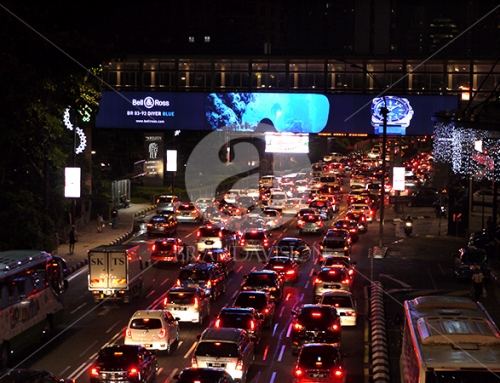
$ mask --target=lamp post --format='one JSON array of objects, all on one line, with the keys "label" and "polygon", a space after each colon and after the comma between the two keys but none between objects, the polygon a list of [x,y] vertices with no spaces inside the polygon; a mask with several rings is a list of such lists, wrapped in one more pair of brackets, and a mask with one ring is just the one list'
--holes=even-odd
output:
[{"label": "lamp post", "polygon": [[[345,62],[351,66],[357,68],[361,70],[373,79],[379,90],[384,102],[384,106],[379,110],[383,117],[383,124],[382,147],[382,156],[381,195],[380,216],[379,235],[379,247],[382,248],[383,246],[384,222],[385,204],[385,182],[386,160],[387,148],[386,150],[387,142],[387,120],[389,111],[387,107],[385,92],[382,86],[375,76],[369,71],[366,68],[353,63]],[[337,60],[341,62],[343,61]]]}]

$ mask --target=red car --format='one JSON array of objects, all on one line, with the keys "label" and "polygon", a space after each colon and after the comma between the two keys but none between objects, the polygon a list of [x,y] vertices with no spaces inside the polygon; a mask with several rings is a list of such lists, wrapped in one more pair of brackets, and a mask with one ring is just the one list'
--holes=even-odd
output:
[{"label": "red car", "polygon": [[272,257],[265,263],[264,270],[274,270],[284,278],[285,282],[290,282],[294,283],[298,281],[299,274],[298,273],[298,265],[295,261],[288,257],[280,256]]}]

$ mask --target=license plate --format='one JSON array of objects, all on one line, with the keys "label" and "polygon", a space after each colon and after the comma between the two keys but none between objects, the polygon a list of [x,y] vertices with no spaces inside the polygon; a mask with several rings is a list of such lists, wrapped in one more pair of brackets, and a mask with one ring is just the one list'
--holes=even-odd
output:
[{"label": "license plate", "polygon": [[227,365],[224,363],[209,363],[209,367],[224,367]]},{"label": "license plate", "polygon": [[197,284],[188,284],[188,287],[199,287],[199,285]]},{"label": "license plate", "polygon": [[325,288],[335,288],[339,289],[340,287],[340,285],[324,285]]},{"label": "license plate", "polygon": [[189,213],[184,213],[181,215],[185,216],[189,216]]},{"label": "license plate", "polygon": [[209,240],[204,242],[206,243],[204,244],[209,245],[213,245],[214,243],[214,241]]},{"label": "license plate", "polygon": [[175,307],[174,310],[181,311],[187,311],[187,307]]},{"label": "license plate", "polygon": [[309,377],[314,378],[326,378],[327,376],[327,374],[323,373],[311,373],[310,372]]}]

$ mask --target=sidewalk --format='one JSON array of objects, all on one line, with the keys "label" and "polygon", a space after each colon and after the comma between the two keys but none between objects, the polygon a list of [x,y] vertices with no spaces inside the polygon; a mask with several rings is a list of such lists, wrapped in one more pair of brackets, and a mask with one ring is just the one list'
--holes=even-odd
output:
[{"label": "sidewalk", "polygon": [[73,254],[69,254],[69,245],[66,238],[66,242],[58,247],[57,254],[66,260],[68,268],[70,274],[87,264],[87,250],[101,245],[120,244],[127,239],[131,237],[134,231],[134,224],[136,218],[154,210],[155,206],[148,204],[131,204],[129,208],[119,210],[118,215],[117,228],[112,230],[111,222],[107,221],[100,234],[97,230],[97,224],[96,219],[91,220],[83,229],[78,232],[78,241],[75,245],[75,249]]}]

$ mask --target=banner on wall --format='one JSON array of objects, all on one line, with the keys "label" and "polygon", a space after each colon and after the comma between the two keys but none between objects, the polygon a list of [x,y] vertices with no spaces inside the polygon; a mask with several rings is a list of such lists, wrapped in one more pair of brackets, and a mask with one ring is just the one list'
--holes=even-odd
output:
[{"label": "banner on wall", "polygon": [[147,157],[144,163],[144,173],[145,171],[144,182],[144,186],[155,186],[153,187],[163,186],[164,178],[164,166],[163,133],[157,133],[153,132],[144,134],[144,144],[146,149]]},{"label": "banner on wall", "polygon": [[377,98],[370,95],[348,94],[273,93],[235,92],[222,93],[162,92],[118,92],[103,92],[96,123],[97,128],[119,128],[175,130],[223,130],[236,132],[313,133],[369,134],[374,135],[382,134],[384,126],[382,108],[385,105],[389,111],[387,118],[387,133],[391,135],[433,135],[434,124],[431,120],[432,113],[441,110],[452,110],[458,108],[458,96],[422,95],[404,95],[387,94]]}]

